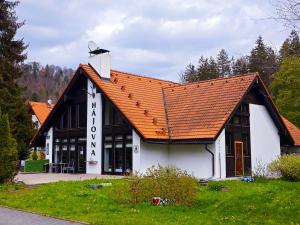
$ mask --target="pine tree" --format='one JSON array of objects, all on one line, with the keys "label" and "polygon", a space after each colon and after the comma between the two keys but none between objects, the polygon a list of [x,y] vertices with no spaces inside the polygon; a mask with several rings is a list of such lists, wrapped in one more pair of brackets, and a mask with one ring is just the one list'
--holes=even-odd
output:
[{"label": "pine tree", "polygon": [[231,71],[231,61],[227,53],[224,49],[221,49],[221,50],[217,56],[217,60],[218,72],[221,78],[222,77],[226,77],[230,75]]},{"label": "pine tree", "polygon": [[232,61],[234,61],[233,64],[232,68],[234,76],[235,75],[237,75],[244,74],[248,72],[248,61],[247,57],[241,57],[235,60]]},{"label": "pine tree", "polygon": [[18,19],[15,12],[15,8],[19,2],[1,1],[0,3],[0,97],[0,107],[5,114],[8,114],[10,122],[11,130],[13,136],[17,141],[17,145],[18,155],[20,159],[25,159],[29,153],[29,149],[28,145],[33,133],[33,127],[24,99],[21,98],[22,94],[22,89],[17,85],[16,79],[22,76],[21,64],[26,58],[26,54],[23,53],[27,46],[24,43],[22,39],[18,40],[15,39],[16,31],[24,24],[17,21]]},{"label": "pine tree", "polygon": [[272,81],[272,74],[277,71],[278,67],[278,64],[276,55],[274,51],[269,47],[265,45],[261,36],[259,36],[256,42],[256,46],[252,49],[249,58],[249,68],[250,72],[258,72],[262,79],[265,85],[269,88]]},{"label": "pine tree", "polygon": [[17,155],[16,142],[14,138],[12,138],[10,129],[9,120],[7,115],[2,115],[1,108],[0,111],[0,131],[1,129],[0,136],[0,183],[6,182],[12,180],[15,174],[16,174],[17,166]]}]

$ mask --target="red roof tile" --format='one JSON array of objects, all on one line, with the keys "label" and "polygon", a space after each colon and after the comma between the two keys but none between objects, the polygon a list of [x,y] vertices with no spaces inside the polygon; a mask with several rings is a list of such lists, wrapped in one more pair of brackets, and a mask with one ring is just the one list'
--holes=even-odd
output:
[{"label": "red roof tile", "polygon": [[300,146],[300,129],[284,117],[282,115],[282,118],[285,124],[293,139],[295,147],[296,146]]},{"label": "red roof tile", "polygon": [[31,109],[36,116],[40,123],[43,124],[50,112],[54,106],[54,104],[51,104],[49,107],[49,104],[44,102],[39,102],[29,101],[29,103],[28,103]]},{"label": "red roof tile", "polygon": [[164,89],[166,97],[166,106],[168,117],[170,133],[170,138],[175,139],[212,138],[215,138],[225,123],[232,112],[246,92],[250,85],[257,76],[256,72],[246,75],[233,77],[222,79],[218,79],[199,82],[180,86],[172,88],[168,88]]}]

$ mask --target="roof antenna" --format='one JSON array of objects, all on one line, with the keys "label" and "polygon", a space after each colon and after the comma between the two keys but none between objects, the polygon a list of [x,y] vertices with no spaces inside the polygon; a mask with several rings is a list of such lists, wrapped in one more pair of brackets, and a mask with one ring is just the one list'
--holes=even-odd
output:
[{"label": "roof antenna", "polygon": [[105,53],[110,51],[105,49],[100,49],[94,41],[89,41],[88,43],[88,47],[90,55],[91,57],[92,53],[94,55]]}]

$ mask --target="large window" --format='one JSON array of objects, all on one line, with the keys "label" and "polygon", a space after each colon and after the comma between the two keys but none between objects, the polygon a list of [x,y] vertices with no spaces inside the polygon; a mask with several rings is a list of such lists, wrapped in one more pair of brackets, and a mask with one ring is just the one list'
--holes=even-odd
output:
[{"label": "large window", "polygon": [[77,106],[75,105],[73,105],[69,108],[71,108],[70,111],[70,118],[71,116],[70,121],[70,127],[72,128],[76,128],[77,122],[77,114],[76,110],[77,112]]},{"label": "large window", "polygon": [[86,128],[87,124],[87,105],[85,101],[84,103],[80,103],[78,107],[78,118],[79,116],[78,121],[78,127],[81,128]]},{"label": "large window", "polygon": [[126,123],[120,112],[119,112],[115,109],[114,109],[112,105],[109,101],[105,101],[105,108],[104,112],[105,114],[104,119],[105,117],[104,125],[125,125]]}]

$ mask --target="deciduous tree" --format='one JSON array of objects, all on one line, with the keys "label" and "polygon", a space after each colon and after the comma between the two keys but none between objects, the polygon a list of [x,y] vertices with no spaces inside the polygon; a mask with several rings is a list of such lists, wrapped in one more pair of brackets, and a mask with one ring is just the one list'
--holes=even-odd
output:
[{"label": "deciduous tree", "polygon": [[274,76],[274,80],[272,84],[272,91],[275,97],[276,104],[282,114],[299,127],[300,127],[300,58],[294,56],[292,57],[284,58],[280,66],[279,70]]}]

